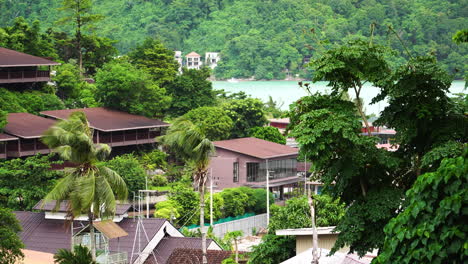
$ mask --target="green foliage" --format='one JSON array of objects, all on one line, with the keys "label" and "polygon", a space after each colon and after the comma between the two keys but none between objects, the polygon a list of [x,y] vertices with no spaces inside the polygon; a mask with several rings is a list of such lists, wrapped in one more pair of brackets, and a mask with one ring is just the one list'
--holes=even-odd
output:
[{"label": "green foliage", "polygon": [[[374,23],[373,40],[375,44],[386,44],[403,53],[404,48],[396,36],[388,33],[388,24],[395,28],[410,52],[416,55],[435,54],[445,67],[458,78],[462,78],[466,71],[462,61],[466,59],[467,46],[453,44],[451,36],[468,25],[463,1],[439,0],[390,1],[384,0],[348,1],[325,1],[313,2],[305,0],[289,0],[267,1],[268,8],[265,7],[265,1],[255,0],[212,0],[186,1],[102,0],[93,2],[93,11],[106,15],[106,19],[96,24],[104,36],[117,41],[116,46],[121,54],[125,54],[147,37],[158,37],[169,49],[189,52],[193,50],[201,54],[210,51],[220,51],[222,55],[221,61],[215,71],[216,76],[220,78],[242,77],[249,78],[255,75],[255,79],[282,79],[286,75],[303,74],[303,58],[313,56],[321,47],[330,43],[344,43],[347,39],[371,35],[370,25]],[[60,1],[12,1],[0,1],[0,8],[3,12],[0,18],[0,26],[9,25],[17,16],[25,16],[30,22],[38,18],[45,27],[58,26],[53,24],[62,14],[57,9],[60,5]],[[69,27],[59,25],[61,30],[69,30]]]},{"label": "green foliage", "polygon": [[21,92],[11,91],[4,88],[0,88],[0,111],[11,113],[22,112],[26,112],[34,114],[39,114],[39,112],[47,110],[53,110],[64,109],[64,105],[62,101],[54,94],[46,93],[38,91],[27,91]]},{"label": "green foliage", "polygon": [[156,204],[155,209],[156,209],[154,215],[157,218],[171,219],[171,217],[177,221],[180,221],[177,219],[181,216],[180,212],[184,212],[183,208],[178,205],[178,203],[173,200],[165,200],[167,201],[163,201]]},{"label": "green foliage", "polygon": [[286,144],[286,139],[276,127],[272,127],[268,126],[266,127],[255,127],[251,128],[249,132],[249,136],[273,142],[280,144]]},{"label": "green foliage", "polygon": [[156,149],[155,149],[148,152],[142,153],[139,159],[140,163],[145,169],[149,170],[162,169],[166,169],[168,166],[167,160],[168,156],[166,153],[160,150]]},{"label": "green foliage", "polygon": [[169,200],[172,201],[180,207],[180,210],[178,210],[180,217],[175,221],[180,225],[187,225],[194,224],[198,223],[199,219],[199,197],[196,192],[195,192],[190,188],[185,187],[181,186],[175,186],[169,195]]},{"label": "green foliage", "polygon": [[[30,24],[22,17],[15,17],[11,26],[7,26],[3,28],[0,28],[0,46],[33,55],[37,56],[57,58],[58,56],[54,48],[53,41],[47,34],[41,33],[40,23],[36,20]],[[0,10],[7,10],[2,7],[3,3],[0,2]],[[0,23],[4,25],[11,24],[9,20],[8,23]]]},{"label": "green foliage", "polygon": [[18,263],[18,261],[21,261],[24,256],[21,250],[24,246],[18,234],[22,230],[21,226],[19,222],[16,218],[14,213],[10,209],[2,208],[0,206],[0,264],[11,264]]},{"label": "green foliage", "polygon": [[231,133],[231,138],[237,138],[246,137],[250,129],[254,127],[260,127],[266,124],[267,122],[263,108],[263,103],[259,99],[247,98],[246,99],[230,100],[223,104],[222,106],[225,110],[234,123],[234,127]]},{"label": "green foliage", "polygon": [[[222,193],[214,193],[213,196],[213,221],[215,221],[224,217],[224,199],[221,194]],[[205,208],[205,220],[209,221],[210,219],[210,194],[208,193],[206,194],[205,195],[205,200],[207,204]]]},{"label": "green foliage", "polygon": [[416,57],[396,70],[389,81],[385,85],[380,95],[373,100],[375,101],[389,98],[389,105],[382,112],[376,123],[392,127],[398,132],[396,136],[396,143],[405,147],[399,149],[407,155],[413,155],[417,157],[415,164],[415,171],[420,165],[420,158],[435,146],[451,140],[457,141],[466,139],[468,120],[464,115],[463,111],[457,111],[447,95],[452,80],[448,73],[438,65],[434,57]]},{"label": "green foliage", "polygon": [[223,190],[220,194],[224,201],[224,208],[225,216],[236,216],[245,214],[247,208],[255,205],[253,200],[249,199],[249,195],[244,192],[238,188],[228,188]]},{"label": "green foliage", "polygon": [[3,130],[3,128],[7,123],[7,112],[5,111],[0,110],[0,132],[4,131]]},{"label": "green foliage", "polygon": [[468,41],[468,29],[464,29],[457,31],[453,36],[452,38],[455,43],[459,44],[463,43],[467,43]]},{"label": "green foliage", "polygon": [[167,112],[171,115],[176,117],[184,114],[193,109],[205,106],[213,106],[215,99],[211,81],[207,80],[210,76],[210,69],[205,67],[199,70],[193,69],[188,69],[184,68],[182,74],[177,75],[174,81],[168,84],[166,88],[168,92],[173,98],[177,98],[177,100],[173,100],[171,105]]},{"label": "green foliage", "polygon": [[125,154],[123,155],[117,156],[110,160],[105,163],[108,168],[112,170],[123,178],[131,198],[134,194],[138,196],[138,190],[144,190],[146,181],[146,173],[144,169],[135,156],[131,154]]},{"label": "green foliage", "polygon": [[166,186],[168,184],[168,180],[164,175],[160,175],[159,174],[151,176],[149,180],[149,184],[152,186]]},{"label": "green foliage", "polygon": [[81,88],[84,82],[81,77],[79,69],[75,63],[71,62],[72,63],[66,63],[61,65],[56,68],[57,73],[53,76],[52,80],[56,82],[57,88],[57,93],[61,99],[72,98],[78,98],[80,94]]},{"label": "green foliage", "polygon": [[22,159],[17,159],[5,160],[0,162],[0,207],[6,207],[15,210],[27,211],[32,209],[52,188],[58,178],[61,177],[62,173],[55,170],[51,170],[51,165],[54,163],[50,161],[51,156],[47,155],[39,155],[30,157]]},{"label": "green foliage", "polygon": [[[275,234],[276,230],[282,229],[295,228],[311,227],[311,221],[310,208],[306,197],[302,197],[300,198],[294,198],[287,200],[285,206],[281,206],[273,205],[271,208],[271,216],[269,228],[269,234]],[[316,225],[320,227],[330,226],[334,226],[338,224],[345,213],[345,205],[338,199],[335,200],[331,197],[327,195],[315,195],[313,196],[316,215]]]},{"label": "green foliage", "polygon": [[375,263],[463,263],[468,256],[467,249],[467,240],[468,228],[466,224],[468,213],[466,206],[468,199],[468,191],[465,187],[468,183],[468,149],[465,144],[464,154],[454,158],[443,160],[437,171],[421,175],[407,192],[405,202],[407,206],[404,211],[390,221],[385,228],[385,243]]},{"label": "green foliage", "polygon": [[92,256],[90,251],[87,246],[79,245],[75,245],[73,251],[73,252],[67,249],[59,249],[55,255],[54,254],[54,259],[55,263],[62,264],[97,264],[97,262],[92,260]]},{"label": "green foliage", "polygon": [[138,68],[146,70],[151,76],[155,83],[161,86],[173,81],[175,79],[179,65],[178,64],[174,57],[174,52],[166,48],[161,41],[150,38],[147,38],[142,44],[138,46],[128,54],[131,63],[137,66]]},{"label": "green foliage", "polygon": [[277,118],[281,117],[284,113],[285,112],[280,109],[283,105],[283,103],[278,103],[276,100],[275,102],[271,96],[270,95],[268,100],[265,104],[265,111],[269,117]]},{"label": "green foliage", "polygon": [[189,120],[193,123],[197,125],[208,138],[213,141],[218,140],[228,139],[233,128],[233,121],[226,113],[222,108],[218,107],[198,107],[200,108],[193,109],[186,113],[184,117]]},{"label": "green foliage", "polygon": [[169,105],[172,98],[166,95],[165,88],[160,88],[157,84],[153,82],[150,75],[144,71],[136,68],[128,62],[112,62],[104,65],[102,69],[98,70],[96,77],[96,83],[97,89],[96,96],[97,100],[107,107],[135,114],[142,115],[149,117],[154,117],[162,114]]},{"label": "green foliage", "polygon": [[295,250],[296,246],[294,237],[286,236],[279,236],[268,234],[262,237],[262,242],[258,245],[253,247],[253,249],[249,256],[249,260],[248,263],[252,264],[256,263],[271,264],[275,264],[288,259],[295,256]]},{"label": "green foliage", "polygon": [[45,202],[55,200],[57,206],[64,200],[69,200],[69,213],[73,218],[83,214],[88,215],[90,221],[95,217],[105,218],[114,216],[116,205],[116,200],[123,200],[127,198],[128,191],[124,180],[114,171],[106,167],[100,162],[109,156],[111,150],[109,146],[104,144],[94,144],[92,138],[91,129],[83,112],[73,112],[68,119],[57,122],[47,130],[41,139],[49,148],[58,153],[61,158],[76,164],[76,167],[66,169],[64,172],[65,176],[59,180],[53,189],[49,192],[45,198]]}]

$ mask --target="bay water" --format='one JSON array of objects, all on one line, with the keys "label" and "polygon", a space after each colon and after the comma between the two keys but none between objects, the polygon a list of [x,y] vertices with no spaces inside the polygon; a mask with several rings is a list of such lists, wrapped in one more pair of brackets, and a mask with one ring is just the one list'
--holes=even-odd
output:
[{"label": "bay water", "polygon": [[[242,91],[254,98],[259,98],[266,103],[271,95],[272,99],[280,104],[282,110],[288,110],[290,104],[296,101],[300,98],[307,95],[307,91],[299,86],[297,81],[240,81],[236,82],[220,81],[214,81],[213,84],[214,89],[219,90],[224,90],[231,93],[241,92]],[[369,104],[374,97],[379,93],[380,89],[372,86],[369,84],[365,84],[361,93],[361,97],[363,98],[365,106],[366,114],[373,114],[377,115],[389,104],[383,101],[372,105]],[[311,83],[310,89],[312,93],[318,92],[323,93],[327,93],[331,91],[330,87],[327,86],[327,82],[318,82],[316,83]],[[450,90],[451,93],[465,93],[468,91],[464,89],[465,81],[453,81]],[[352,99],[354,96],[354,91],[350,90],[349,93]]]}]

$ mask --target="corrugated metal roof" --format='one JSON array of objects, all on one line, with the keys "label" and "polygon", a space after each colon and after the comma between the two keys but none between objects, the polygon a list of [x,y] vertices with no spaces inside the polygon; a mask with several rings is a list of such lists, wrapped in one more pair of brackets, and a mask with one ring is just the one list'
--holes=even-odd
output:
[{"label": "corrugated metal roof", "polygon": [[258,158],[263,159],[268,159],[281,157],[285,156],[289,156],[298,155],[298,149],[294,148],[284,145],[260,139],[249,137],[251,138],[243,138],[227,140],[213,142],[216,147]]},{"label": "corrugated metal roof", "polygon": [[71,113],[78,111],[84,112],[88,120],[91,127],[101,131],[109,132],[112,131],[118,131],[147,128],[164,127],[169,126],[169,124],[157,119],[152,119],[142,116],[131,114],[124,112],[101,107],[96,107],[94,108],[69,109],[63,110],[42,111],[41,114],[58,119],[67,119]]},{"label": "corrugated metal roof", "polygon": [[9,49],[4,48],[0,46],[0,67],[19,67],[36,66],[59,65],[59,63],[43,58],[27,54]]},{"label": "corrugated metal roof", "polygon": [[107,238],[112,239],[128,236],[128,233],[111,220],[106,220],[104,221],[98,221],[94,222],[94,227],[99,231],[104,234]]},{"label": "corrugated metal roof", "polygon": [[3,141],[7,141],[18,140],[18,138],[7,134],[0,133],[0,142]]},{"label": "corrugated metal roof", "polygon": [[55,120],[45,118],[28,113],[9,113],[7,117],[7,124],[3,130],[7,133],[18,137],[27,139],[36,138],[40,138],[48,128],[55,124]]},{"label": "corrugated metal roof", "polygon": [[[55,200],[42,204],[44,200],[40,200],[33,208],[33,210],[36,210],[49,212],[53,211],[54,208],[56,203]],[[131,206],[131,204],[117,204],[116,206],[116,210],[115,214],[118,215],[122,215],[126,213],[130,210]],[[57,212],[67,212],[68,205],[68,201],[62,201],[59,206],[57,210]]]}]

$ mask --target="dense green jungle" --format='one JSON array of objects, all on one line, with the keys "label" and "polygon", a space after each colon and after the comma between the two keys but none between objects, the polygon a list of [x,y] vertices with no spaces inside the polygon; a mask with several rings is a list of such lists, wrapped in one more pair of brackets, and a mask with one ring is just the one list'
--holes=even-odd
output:
[{"label": "dense green jungle", "polygon": [[[185,54],[194,51],[202,55],[208,51],[221,52],[222,61],[216,69],[215,74],[218,79],[237,78],[247,78],[253,76],[257,79],[284,79],[288,73],[299,74],[302,78],[311,74],[303,70],[304,58],[313,57],[317,50],[325,49],[332,43],[341,43],[347,39],[362,36],[373,36],[373,40],[377,43],[388,45],[407,57],[409,52],[413,55],[435,54],[437,58],[455,78],[461,79],[467,69],[467,45],[457,45],[451,40],[454,33],[468,24],[468,0],[263,0],[94,0],[93,13],[106,16],[93,28],[88,28],[89,33],[94,33],[115,40],[115,46],[121,54],[125,54],[149,36],[160,39],[171,50],[181,50]],[[70,25],[63,25],[56,23],[62,15],[59,9],[61,0],[0,0],[0,27],[11,25],[16,17],[23,16],[30,22],[39,19],[41,29],[44,33],[50,26],[55,30],[72,31]],[[401,61],[394,61],[395,67]]]}]

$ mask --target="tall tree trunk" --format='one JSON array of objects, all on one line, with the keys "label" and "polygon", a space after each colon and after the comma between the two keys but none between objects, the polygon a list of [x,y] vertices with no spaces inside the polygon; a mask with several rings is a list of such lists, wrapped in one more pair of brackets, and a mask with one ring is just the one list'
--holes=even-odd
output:
[{"label": "tall tree trunk", "polygon": [[93,217],[91,213],[89,217],[90,234],[91,252],[93,261],[97,260],[96,259],[96,242],[94,228],[93,221]]},{"label": "tall tree trunk", "polygon": [[206,236],[206,232],[204,224],[204,218],[205,200],[204,202],[205,187],[204,180],[200,179],[199,189],[200,197],[200,227],[202,239],[202,262],[203,264],[207,264],[207,255]]},{"label": "tall tree trunk", "polygon": [[239,260],[238,255],[238,242],[237,238],[234,239],[235,245],[235,261],[237,264]]},{"label": "tall tree trunk", "polygon": [[[360,83],[359,88],[354,87],[354,89],[356,97],[356,106],[361,117],[365,125],[368,136],[372,136],[372,133],[371,133],[369,124],[364,112],[363,113],[363,108],[360,97],[360,92],[362,88],[362,86]],[[361,175],[360,180],[360,185],[362,193],[365,198],[367,191],[367,189],[364,180]]]}]

